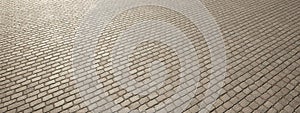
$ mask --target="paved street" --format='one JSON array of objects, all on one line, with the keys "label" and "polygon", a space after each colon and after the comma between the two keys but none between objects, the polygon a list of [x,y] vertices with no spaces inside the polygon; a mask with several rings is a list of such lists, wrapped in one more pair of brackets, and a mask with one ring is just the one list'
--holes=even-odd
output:
[{"label": "paved street", "polygon": [[0,113],[29,112],[39,113],[44,112],[84,112],[107,113],[116,112],[125,113],[129,112],[162,113],[170,112],[203,113],[209,112],[216,113],[254,112],[283,113],[300,113],[300,0],[294,0],[0,0]]}]

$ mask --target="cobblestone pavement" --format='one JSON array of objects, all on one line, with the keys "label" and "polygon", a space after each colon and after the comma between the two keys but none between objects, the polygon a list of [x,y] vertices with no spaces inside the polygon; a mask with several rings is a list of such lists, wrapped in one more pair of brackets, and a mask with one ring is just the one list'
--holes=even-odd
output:
[{"label": "cobblestone pavement", "polygon": [[[300,0],[188,0],[172,2],[153,0],[147,5],[121,10],[122,5],[118,6],[116,3],[131,6],[147,3],[134,0],[113,1],[103,0],[100,5],[94,0],[0,0],[0,112],[130,112],[218,112],[267,112],[300,113]],[[195,6],[194,1],[203,5],[199,15]],[[218,37],[216,42],[208,37]],[[156,1],[163,5],[155,5]],[[99,25],[104,25],[103,31]],[[217,56],[224,52],[224,56]],[[113,14],[117,14],[109,18]]]}]

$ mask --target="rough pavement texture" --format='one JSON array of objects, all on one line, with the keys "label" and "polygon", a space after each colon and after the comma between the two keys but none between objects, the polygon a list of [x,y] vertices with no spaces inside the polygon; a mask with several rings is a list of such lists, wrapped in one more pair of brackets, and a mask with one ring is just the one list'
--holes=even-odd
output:
[{"label": "rough pavement texture", "polygon": [[[219,26],[225,42],[226,56],[227,60],[226,69],[226,76],[224,80],[224,85],[220,95],[210,110],[212,112],[282,112],[287,113],[296,112],[300,113],[300,13],[300,0],[201,0],[216,20]],[[74,40],[79,24],[82,19],[84,14],[94,2],[93,0],[79,1],[81,0],[41,0],[0,0],[0,112],[71,112],[75,111],[82,112],[92,112],[83,101],[82,97],[76,87],[77,81],[73,75],[74,70],[72,67],[72,51]],[[131,88],[119,89],[113,86],[110,73],[100,72],[105,70],[98,69],[102,76],[107,74],[99,80],[105,84],[112,84],[105,89],[110,95],[117,94],[116,98],[112,97],[119,103],[118,106],[107,107],[108,112],[118,111],[123,107],[127,107],[131,109],[146,110],[150,112],[159,111],[168,111],[173,108],[163,107],[165,108],[155,107],[168,98],[159,94],[143,98],[143,96],[133,95],[126,92]],[[177,64],[169,63],[166,59],[172,59],[175,63],[178,60],[175,53],[162,43],[150,41],[140,45],[141,48],[145,45],[153,45],[153,53],[162,54],[157,57],[149,55],[153,58],[149,61],[138,55],[133,57],[147,61],[146,64],[164,57],[164,64],[170,64],[168,68],[172,68],[171,73],[176,75]],[[211,73],[209,72],[210,66],[204,65],[200,82],[204,87],[198,87],[199,91],[194,98],[201,98],[202,94],[205,90],[205,84],[209,81],[208,77]],[[185,112],[193,112],[198,111],[199,101],[193,101],[185,110]],[[131,68],[137,68],[145,77],[149,67],[138,66],[132,65]],[[205,59],[200,62],[206,64],[210,64],[210,59]],[[149,84],[149,80],[144,77],[139,80]],[[171,85],[177,85],[171,79]],[[204,53],[209,51],[203,47]],[[143,49],[137,49],[137,51],[143,51]],[[167,86],[162,87],[167,90]],[[97,56],[101,58],[101,54]],[[104,107],[106,103],[102,103]]]}]

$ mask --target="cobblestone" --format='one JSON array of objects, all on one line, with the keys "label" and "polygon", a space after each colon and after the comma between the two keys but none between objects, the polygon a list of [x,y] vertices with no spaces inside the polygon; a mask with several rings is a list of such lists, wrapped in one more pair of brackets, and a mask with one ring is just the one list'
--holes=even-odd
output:
[{"label": "cobblestone", "polygon": [[[93,9],[96,0],[87,0],[83,1],[69,0],[56,1],[0,0],[0,112],[91,112],[95,110],[111,112],[127,112],[131,111],[162,112],[161,113],[184,110],[181,112],[198,112],[205,109],[213,113],[234,112],[269,112],[300,113],[300,24],[300,4],[299,0],[199,0],[208,10],[216,22],[224,40],[226,57],[226,74],[220,95],[209,95],[216,98],[211,108],[204,108],[202,102],[206,102],[205,92],[213,89],[210,85],[214,69],[209,42],[205,37],[206,35],[193,24],[204,20],[206,24],[210,18],[186,20],[187,15],[199,15],[189,10],[195,8],[182,1],[177,1],[181,5],[165,2],[172,7],[184,7],[181,11],[173,12],[167,8],[159,6],[148,6],[129,9],[110,19],[109,24],[105,26],[102,34],[96,34],[98,29],[89,29],[90,23],[83,23],[90,9]],[[93,65],[97,76],[89,76],[79,77],[74,75],[79,71],[87,75],[93,72],[92,68],[76,69],[74,59],[82,54],[76,50],[76,40],[81,29],[89,31],[89,34],[82,34],[88,38],[98,37],[95,56],[88,56],[94,58]],[[183,94],[177,92],[185,92],[194,87],[195,85],[195,92]],[[192,43],[185,44],[185,39],[177,38],[186,36]],[[130,0],[122,0],[123,4],[136,4]],[[199,75],[199,81],[193,82],[195,78],[187,75]],[[114,13],[108,11],[103,14],[103,18]],[[130,45],[135,42],[140,42],[135,46]],[[172,27],[183,33],[177,33]],[[133,52],[124,50],[133,48]],[[184,14],[185,11],[190,11],[189,14]],[[89,65],[77,63],[81,66]],[[200,61],[194,59],[195,55]],[[190,49],[190,45],[196,46]],[[221,45],[216,43],[211,45]],[[82,91],[82,87],[87,89]],[[90,105],[85,102],[90,101]],[[208,31],[212,29],[204,29]]]}]

